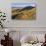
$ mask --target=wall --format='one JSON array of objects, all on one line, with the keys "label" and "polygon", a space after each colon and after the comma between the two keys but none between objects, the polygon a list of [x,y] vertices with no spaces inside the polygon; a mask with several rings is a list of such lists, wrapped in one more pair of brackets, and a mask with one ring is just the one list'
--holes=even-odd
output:
[{"label": "wall", "polygon": [[[9,21],[5,22],[5,26],[8,27],[46,27],[46,20],[45,22],[46,18],[46,4],[45,6],[46,0],[41,0],[43,1],[39,0],[18,0],[20,1],[16,0],[1,0],[0,3],[0,9],[2,9],[2,11],[6,12],[7,18],[7,20]],[[37,14],[37,19],[34,21],[28,21],[16,20],[11,20],[11,3],[14,3],[12,2],[17,3],[36,3],[37,5],[37,12],[36,16]],[[18,23],[19,23],[19,24],[18,25]]]}]

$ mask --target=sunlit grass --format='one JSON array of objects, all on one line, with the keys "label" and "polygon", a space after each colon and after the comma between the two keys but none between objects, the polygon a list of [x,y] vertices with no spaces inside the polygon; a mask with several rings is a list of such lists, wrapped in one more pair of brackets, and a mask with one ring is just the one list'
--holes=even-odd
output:
[{"label": "sunlit grass", "polygon": [[[26,10],[19,12],[19,9],[18,11],[15,9],[12,10],[12,15],[20,14],[14,19],[16,19],[27,20],[32,20],[36,19],[36,8],[34,8],[30,10]],[[13,11],[14,11],[14,12],[13,13]]]}]

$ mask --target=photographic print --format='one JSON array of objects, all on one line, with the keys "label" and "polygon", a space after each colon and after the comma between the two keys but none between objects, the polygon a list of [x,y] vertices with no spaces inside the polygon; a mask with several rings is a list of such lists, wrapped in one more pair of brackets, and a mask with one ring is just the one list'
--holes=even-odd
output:
[{"label": "photographic print", "polygon": [[11,11],[12,15],[11,17],[12,19],[21,20],[36,20],[36,4],[32,3],[12,3],[12,8],[11,9],[12,13]]}]

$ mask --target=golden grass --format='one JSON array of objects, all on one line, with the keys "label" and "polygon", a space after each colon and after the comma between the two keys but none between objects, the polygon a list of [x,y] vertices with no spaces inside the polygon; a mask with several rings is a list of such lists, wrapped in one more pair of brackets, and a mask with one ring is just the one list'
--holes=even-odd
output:
[{"label": "golden grass", "polygon": [[20,14],[15,18],[17,19],[28,20],[32,20],[36,18],[36,8],[34,8],[30,10],[26,10],[19,12],[15,10],[16,11],[12,12],[12,15]]}]

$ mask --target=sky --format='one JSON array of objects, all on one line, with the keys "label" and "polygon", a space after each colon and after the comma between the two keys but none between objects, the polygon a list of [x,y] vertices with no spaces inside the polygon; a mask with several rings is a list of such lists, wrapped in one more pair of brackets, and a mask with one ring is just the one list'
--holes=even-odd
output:
[{"label": "sky", "polygon": [[12,3],[11,6],[14,7],[22,7],[31,6],[35,7],[37,5],[34,3]]}]

